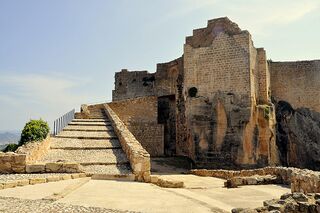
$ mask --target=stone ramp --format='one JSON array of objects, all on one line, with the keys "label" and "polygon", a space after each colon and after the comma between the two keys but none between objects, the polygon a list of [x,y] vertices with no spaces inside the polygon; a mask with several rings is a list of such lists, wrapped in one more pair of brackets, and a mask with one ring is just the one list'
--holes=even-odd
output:
[{"label": "stone ramp", "polygon": [[52,162],[75,162],[80,164],[83,171],[94,178],[99,179],[111,179],[134,180],[134,176],[131,171],[130,164],[125,154],[121,148],[121,145],[110,123],[103,110],[96,110],[90,119],[75,119],[56,136],[51,138],[51,147],[47,153],[39,162],[45,163]]}]

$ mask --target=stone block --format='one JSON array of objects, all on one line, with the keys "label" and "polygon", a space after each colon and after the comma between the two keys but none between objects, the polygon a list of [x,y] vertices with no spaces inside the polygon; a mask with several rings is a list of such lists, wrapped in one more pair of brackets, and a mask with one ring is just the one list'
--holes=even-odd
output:
[{"label": "stone block", "polygon": [[248,185],[257,185],[257,183],[258,183],[256,178],[254,177],[249,177],[245,179],[247,180],[246,181]]},{"label": "stone block", "polygon": [[80,173],[79,176],[79,178],[84,178],[88,176],[84,173]]},{"label": "stone block", "polygon": [[30,179],[30,184],[33,185],[37,184],[46,183],[47,182],[46,178],[34,178]]},{"label": "stone block", "polygon": [[29,173],[44,173],[46,170],[46,165],[44,164],[34,164],[30,165],[26,165],[26,172]]},{"label": "stone block", "polygon": [[184,182],[180,181],[171,180],[165,179],[160,177],[157,183],[158,186],[166,188],[183,188],[184,186]]},{"label": "stone block", "polygon": [[72,179],[71,175],[63,175],[62,178],[62,180],[67,180]]},{"label": "stone block", "polygon": [[67,173],[76,173],[81,172],[80,165],[81,164],[75,163],[63,163],[62,170],[63,171]]},{"label": "stone block", "polygon": [[25,186],[30,184],[30,183],[29,179],[23,179],[21,180],[17,180],[17,186]]},{"label": "stone block", "polygon": [[47,180],[47,182],[55,182],[60,180],[60,177],[58,176],[50,176],[46,178]]},{"label": "stone block", "polygon": [[3,189],[12,188],[13,188],[17,186],[17,181],[10,181],[2,183],[3,185]]},{"label": "stone block", "polygon": [[4,187],[2,183],[0,183],[0,189],[1,191]]},{"label": "stone block", "polygon": [[76,179],[80,177],[80,175],[78,174],[71,174],[72,179]]},{"label": "stone block", "polygon": [[151,175],[150,178],[150,182],[154,184],[156,184],[157,183],[159,178],[157,178],[159,177],[155,175]]},{"label": "stone block", "polygon": [[51,173],[62,173],[63,171],[63,163],[46,163],[45,170],[46,172]]}]

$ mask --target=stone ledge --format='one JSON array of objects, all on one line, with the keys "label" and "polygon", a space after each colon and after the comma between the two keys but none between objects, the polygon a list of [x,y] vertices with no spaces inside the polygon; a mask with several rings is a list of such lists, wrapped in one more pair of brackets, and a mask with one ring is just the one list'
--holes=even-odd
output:
[{"label": "stone ledge", "polygon": [[227,180],[224,184],[225,187],[230,188],[237,188],[238,186],[247,185],[257,185],[276,184],[280,184],[282,183],[277,176],[271,175],[266,175],[260,176],[262,175],[253,175],[255,176],[237,177],[233,177]]},{"label": "stone ledge", "polygon": [[275,176],[279,179],[282,184],[291,185],[291,192],[316,193],[320,193],[320,172],[304,169],[295,168],[291,167],[265,167],[265,168],[246,170],[235,171],[229,170],[212,170],[200,169],[192,170],[191,173],[195,175],[201,176],[205,176],[214,177],[225,179],[230,179],[234,177],[247,177],[257,175],[271,175]]},{"label": "stone ledge", "polygon": [[53,182],[64,180],[81,178],[85,178],[87,177],[85,173],[77,173],[75,174],[56,175],[52,175],[47,177],[38,177],[26,179],[11,180],[5,181],[0,182],[0,190],[3,189],[12,188],[20,186],[32,185],[44,183]]},{"label": "stone ledge", "polygon": [[29,173],[75,173],[84,172],[79,168],[81,168],[79,163],[73,163],[69,162],[65,163],[59,162],[55,162],[57,163],[41,163],[26,165],[26,172]]},{"label": "stone ledge", "polygon": [[151,183],[159,186],[165,188],[184,188],[184,182],[182,181],[170,180],[170,179],[155,175],[151,175],[150,181]]},{"label": "stone ledge", "polygon": [[134,136],[127,128],[114,111],[105,103],[105,111],[109,118],[116,134],[126,155],[129,160],[132,169],[135,176],[135,181],[141,181],[150,182],[150,170],[151,166],[150,159],[150,155],[141,145]]}]

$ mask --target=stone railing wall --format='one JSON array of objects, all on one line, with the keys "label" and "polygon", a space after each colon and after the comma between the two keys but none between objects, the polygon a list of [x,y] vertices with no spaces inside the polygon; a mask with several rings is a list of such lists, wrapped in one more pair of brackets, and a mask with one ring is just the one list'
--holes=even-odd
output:
[{"label": "stone railing wall", "polygon": [[16,150],[16,153],[19,154],[26,155],[26,164],[30,164],[35,162],[43,157],[48,151],[50,147],[51,142],[50,135],[49,135],[42,141],[30,142],[20,147]]},{"label": "stone railing wall", "polygon": [[150,170],[151,166],[150,159],[150,155],[141,145],[134,136],[120,119],[114,111],[110,108],[108,104],[105,104],[105,110],[110,120],[116,134],[126,155],[130,162],[131,167],[135,176],[135,180],[140,181],[150,182]]},{"label": "stone railing wall", "polygon": [[3,173],[7,174],[10,173],[25,173],[26,169],[26,155],[22,154],[17,154],[12,152],[4,153],[0,152],[0,174]]},{"label": "stone railing wall", "polygon": [[[42,141],[30,142],[24,145],[19,147],[16,151],[17,152],[0,153],[0,173],[30,173],[30,172],[27,168],[28,164],[33,164],[38,160],[40,159],[46,154],[50,147],[50,141],[51,143],[50,135],[49,135]],[[42,171],[40,172],[44,172],[46,171]]]},{"label": "stone railing wall", "polygon": [[55,162],[53,163],[45,163],[27,164],[26,167],[26,173],[78,173],[83,172],[79,163],[75,163]]},{"label": "stone railing wall", "polygon": [[289,167],[265,167],[265,168],[246,170],[235,171],[229,170],[205,170],[207,169],[192,170],[191,173],[195,175],[215,177],[225,179],[230,179],[236,177],[247,177],[257,175],[272,175],[277,176],[282,183],[287,185],[291,185],[291,192],[316,193],[320,193],[320,172],[305,169],[301,169]]}]

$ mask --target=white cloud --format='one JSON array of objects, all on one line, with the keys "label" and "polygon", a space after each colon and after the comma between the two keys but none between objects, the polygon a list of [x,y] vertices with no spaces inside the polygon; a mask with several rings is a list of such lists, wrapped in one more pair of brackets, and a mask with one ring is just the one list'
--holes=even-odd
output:
[{"label": "white cloud", "polygon": [[77,88],[88,86],[89,82],[66,76],[60,75],[17,74],[7,73],[2,73],[0,80],[0,103],[1,107],[0,116],[1,118],[0,129],[20,129],[26,121],[32,118],[35,119],[42,118],[46,120],[51,124],[53,120],[69,110],[76,107],[78,109],[82,103],[86,103],[90,98],[90,96],[77,91]]},{"label": "white cloud", "polygon": [[[2,76],[0,80],[0,84],[12,89],[8,90],[9,94],[7,94],[7,100],[9,99],[13,100],[11,95],[16,95],[20,97],[25,100],[31,100],[41,103],[46,104],[50,104],[71,103],[81,100],[84,97],[78,94],[71,92],[71,89],[75,88],[80,85],[76,80],[72,79],[65,78],[59,78],[55,76],[49,76],[30,74],[20,75],[12,74]],[[2,96],[6,96],[3,93]]]},{"label": "white cloud", "polygon": [[264,0],[250,0],[244,1],[235,0],[227,2],[229,3],[223,6],[223,10],[235,21],[239,23],[243,26],[250,31],[261,35],[265,34],[267,30],[277,25],[279,26],[289,24],[299,20],[308,14],[317,10],[320,5],[320,1],[316,0],[284,0],[280,1]]}]

